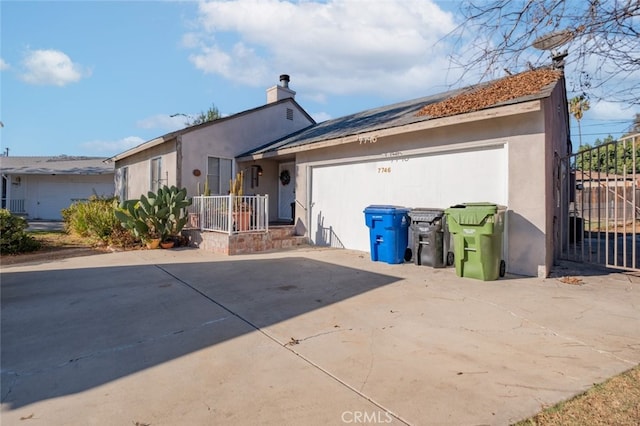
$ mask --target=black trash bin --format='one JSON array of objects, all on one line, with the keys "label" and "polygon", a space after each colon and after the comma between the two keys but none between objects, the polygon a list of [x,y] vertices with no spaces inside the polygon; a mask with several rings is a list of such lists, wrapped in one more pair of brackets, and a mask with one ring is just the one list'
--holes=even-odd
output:
[{"label": "black trash bin", "polygon": [[414,208],[408,214],[410,218],[411,244],[412,256],[416,265],[421,265],[430,266],[436,268],[442,268],[453,264],[453,253],[449,251],[450,243],[450,236],[444,224],[445,217],[443,209],[423,208]]}]

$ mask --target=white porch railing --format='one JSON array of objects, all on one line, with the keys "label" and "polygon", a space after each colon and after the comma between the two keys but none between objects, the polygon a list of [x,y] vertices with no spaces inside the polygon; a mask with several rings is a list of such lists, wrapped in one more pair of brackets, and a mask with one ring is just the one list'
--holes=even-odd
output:
[{"label": "white porch railing", "polygon": [[23,199],[10,199],[9,202],[9,211],[13,213],[25,213],[25,200]]},{"label": "white porch railing", "polygon": [[187,226],[207,231],[221,232],[231,234],[243,232],[255,232],[268,231],[268,195],[237,196],[229,195],[225,196],[195,196],[191,205],[188,210],[188,221]]}]

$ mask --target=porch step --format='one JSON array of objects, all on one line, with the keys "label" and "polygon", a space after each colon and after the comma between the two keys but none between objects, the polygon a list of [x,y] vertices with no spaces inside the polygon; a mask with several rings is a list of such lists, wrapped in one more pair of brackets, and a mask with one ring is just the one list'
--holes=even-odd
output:
[{"label": "porch step", "polygon": [[220,254],[235,255],[269,251],[274,250],[288,249],[308,244],[308,237],[295,235],[295,226],[291,225],[270,226],[268,232],[247,232],[230,235],[222,233],[202,231],[195,229],[189,229],[183,230],[183,234],[189,237],[191,244],[205,250]]}]

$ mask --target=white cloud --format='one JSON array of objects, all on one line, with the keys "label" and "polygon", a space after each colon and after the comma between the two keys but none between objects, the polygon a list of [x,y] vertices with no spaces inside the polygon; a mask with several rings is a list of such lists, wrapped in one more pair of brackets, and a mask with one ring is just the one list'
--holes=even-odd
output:
[{"label": "white cloud", "polygon": [[136,136],[130,136],[119,140],[113,141],[92,141],[81,144],[83,148],[91,153],[112,155],[132,148],[145,142],[145,140]]},{"label": "white cloud", "polygon": [[310,114],[314,120],[318,123],[331,119],[332,117],[329,113],[323,112],[316,112],[314,113],[310,113]]},{"label": "white cloud", "polygon": [[0,60],[0,71],[6,70],[10,68],[9,64],[5,62],[1,57]]},{"label": "white cloud", "polygon": [[153,116],[142,119],[137,121],[136,125],[138,128],[149,129],[160,129],[164,131],[172,131],[184,128],[186,120],[188,119],[181,115],[172,116],[163,114],[158,114]]},{"label": "white cloud", "polygon": [[[354,0],[307,1],[295,3],[279,0],[236,0],[205,2],[200,4],[200,33],[192,32],[183,37],[183,44],[197,50],[189,58],[197,68],[248,85],[263,87],[275,82],[278,74],[287,73],[292,76],[292,86],[311,97],[321,97],[325,94],[372,93],[392,95],[423,95],[428,88],[445,85],[448,79],[455,81],[460,71],[442,72],[448,69],[447,46],[438,41],[455,27],[454,16],[440,9],[432,0],[387,0],[370,3]],[[222,43],[222,39],[233,42]]]},{"label": "white cloud", "polygon": [[89,71],[84,69],[80,65],[73,63],[69,56],[59,50],[39,50],[29,51],[23,61],[24,72],[21,77],[25,82],[33,84],[63,86],[70,83],[76,82],[86,76],[90,75]]},{"label": "white cloud", "polygon": [[585,118],[588,113],[588,119],[599,120],[628,120],[631,122],[634,118],[636,113],[640,113],[640,107],[636,106],[635,107],[618,103],[604,101],[600,101],[595,103],[591,103],[590,110],[585,113]]}]

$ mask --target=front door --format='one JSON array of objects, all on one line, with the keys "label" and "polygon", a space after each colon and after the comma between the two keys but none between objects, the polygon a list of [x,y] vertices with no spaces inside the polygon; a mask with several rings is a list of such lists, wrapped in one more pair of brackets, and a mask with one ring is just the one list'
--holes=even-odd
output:
[{"label": "front door", "polygon": [[289,163],[281,163],[279,166],[279,190],[278,194],[279,198],[278,211],[278,218],[281,220],[293,221],[292,208],[292,203],[295,203],[295,165],[294,161]]}]

